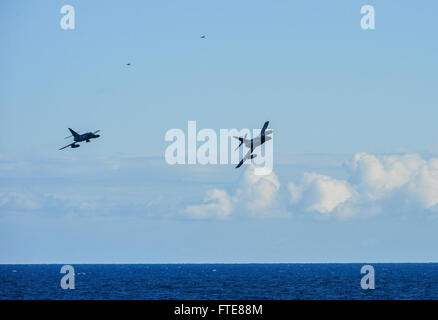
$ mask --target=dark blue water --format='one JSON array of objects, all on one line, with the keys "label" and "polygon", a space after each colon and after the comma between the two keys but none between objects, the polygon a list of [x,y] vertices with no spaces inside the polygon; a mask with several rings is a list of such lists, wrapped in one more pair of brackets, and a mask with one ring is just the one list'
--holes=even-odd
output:
[{"label": "dark blue water", "polygon": [[375,290],[363,290],[360,285],[362,264],[194,264],[150,265],[145,264],[127,265],[73,265],[75,269],[75,290],[63,290],[59,284],[63,274],[60,274],[61,265],[0,265],[0,299],[438,299],[438,264],[373,264],[375,271]]}]

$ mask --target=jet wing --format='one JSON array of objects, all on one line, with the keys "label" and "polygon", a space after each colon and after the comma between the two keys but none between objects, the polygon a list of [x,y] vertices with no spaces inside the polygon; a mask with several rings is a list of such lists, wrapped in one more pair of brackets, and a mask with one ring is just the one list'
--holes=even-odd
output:
[{"label": "jet wing", "polygon": [[261,131],[261,132],[262,137],[265,133],[265,129],[266,130],[269,124],[269,121],[266,121],[263,126],[262,130]]},{"label": "jet wing", "polygon": [[71,146],[75,144],[75,142],[72,143],[59,149],[60,150],[64,149]]},{"label": "jet wing", "polygon": [[242,159],[236,167],[237,168],[241,167],[246,160],[250,158],[251,158],[251,148]]}]

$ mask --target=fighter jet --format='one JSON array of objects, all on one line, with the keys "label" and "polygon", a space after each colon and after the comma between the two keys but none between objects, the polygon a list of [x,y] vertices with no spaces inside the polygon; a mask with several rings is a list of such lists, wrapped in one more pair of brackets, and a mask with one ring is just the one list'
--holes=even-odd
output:
[{"label": "fighter jet", "polygon": [[260,146],[267,141],[271,140],[273,138],[267,135],[271,134],[274,131],[270,130],[266,130],[269,124],[269,121],[266,121],[263,126],[261,133],[258,137],[251,139],[250,140],[246,139],[246,134],[244,138],[240,137],[234,136],[234,138],[238,139],[240,142],[239,146],[234,150],[236,150],[245,142],[245,146],[249,148],[249,151],[247,153],[235,168],[239,168],[246,160],[255,158],[258,155],[252,153],[256,147]]},{"label": "fighter jet", "polygon": [[79,143],[78,145],[77,143],[85,141],[88,143],[92,139],[100,137],[101,136],[96,134],[101,130],[98,130],[94,132],[88,132],[83,134],[79,134],[70,128],[68,128],[71,133],[72,134],[64,139],[66,139],[72,137],[74,138],[74,142],[66,146],[59,149],[60,150],[67,148],[67,147],[76,148],[80,147]]}]

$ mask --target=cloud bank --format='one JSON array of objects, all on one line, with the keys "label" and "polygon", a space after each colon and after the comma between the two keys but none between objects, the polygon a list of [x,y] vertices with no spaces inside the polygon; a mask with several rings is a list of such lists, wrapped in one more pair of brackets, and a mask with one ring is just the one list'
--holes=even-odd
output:
[{"label": "cloud bank", "polygon": [[377,156],[365,153],[359,153],[354,156],[352,160],[346,163],[345,167],[350,177],[346,180],[338,180],[331,177],[314,173],[305,173],[301,182],[297,184],[293,182],[288,184],[292,206],[306,212],[316,212],[323,216],[329,217],[348,218],[355,216],[365,216],[383,212],[385,206],[390,208],[394,211],[405,208],[434,212],[438,203],[438,159],[434,158],[427,160],[416,154],[408,154],[400,156]]},{"label": "cloud bank", "polygon": [[304,172],[301,179],[297,181],[291,181],[287,184],[288,194],[287,200],[280,196],[280,182],[275,172],[265,175],[255,175],[253,166],[249,166],[245,172],[238,188],[231,193],[221,189],[215,189],[208,191],[203,204],[186,206],[184,213],[194,218],[206,218],[229,219],[242,212],[254,217],[265,218],[281,216],[288,217],[292,214],[307,215],[325,218],[334,218],[344,220],[356,217],[367,217],[390,212],[406,213],[413,212],[438,213],[438,158],[425,159],[416,154],[380,156],[364,153],[359,153],[343,164],[349,178],[341,179],[313,172]]},{"label": "cloud bank", "polygon": [[[89,216],[136,215],[140,217],[152,216],[165,218],[186,217],[196,219],[208,219],[227,220],[243,216],[257,218],[288,217],[292,216],[331,219],[344,219],[369,217],[380,214],[393,215],[421,214],[425,216],[438,216],[438,158],[429,158],[416,154],[391,155],[381,156],[365,153],[358,153],[342,164],[330,165],[338,174],[321,174],[318,169],[299,172],[300,166],[292,169],[298,178],[291,181],[272,172],[262,175],[255,174],[255,166],[249,165],[242,171],[231,172],[210,167],[203,167],[201,172],[192,171],[193,179],[185,184],[176,183],[188,173],[174,167],[171,176],[168,168],[162,168],[154,179],[147,175],[141,176],[142,168],[137,162],[124,162],[121,170],[112,171],[109,179],[101,179],[102,172],[91,166],[88,171],[80,167],[71,169],[71,162],[67,163],[69,170],[62,170],[58,160],[53,166],[58,170],[49,170],[41,164],[30,166],[22,163],[19,168],[7,168],[0,166],[0,215],[21,213],[84,215]],[[240,181],[226,188],[214,186],[205,192],[205,185],[217,180],[226,186],[235,175],[240,175]],[[200,194],[200,203],[187,203],[187,194]],[[344,169],[344,174],[340,173],[338,169]],[[0,165],[10,163],[5,160]]]}]

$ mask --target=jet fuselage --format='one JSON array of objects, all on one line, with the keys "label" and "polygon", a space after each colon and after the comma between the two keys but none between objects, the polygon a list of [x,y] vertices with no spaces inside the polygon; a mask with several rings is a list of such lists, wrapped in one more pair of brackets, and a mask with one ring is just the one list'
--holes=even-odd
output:
[{"label": "jet fuselage", "polygon": [[74,141],[76,142],[89,141],[91,139],[100,137],[100,135],[97,135],[91,132],[87,132],[89,133],[79,134],[76,136],[74,136]]},{"label": "jet fuselage", "polygon": [[266,132],[265,135],[259,136],[250,140],[246,139],[243,140],[245,144],[246,147],[251,149],[251,152],[257,147],[268,141],[272,139],[272,137],[268,136],[266,134],[270,134],[273,131],[271,130],[267,130]]}]

